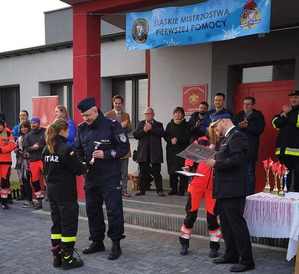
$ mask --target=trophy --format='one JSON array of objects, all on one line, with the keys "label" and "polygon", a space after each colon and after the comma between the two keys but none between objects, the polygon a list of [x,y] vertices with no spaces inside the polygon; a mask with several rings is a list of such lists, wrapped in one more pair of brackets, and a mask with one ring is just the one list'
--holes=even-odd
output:
[{"label": "trophy", "polygon": [[287,183],[287,179],[289,171],[285,165],[284,168],[284,173],[283,177],[284,185],[283,190],[284,194],[288,192]]},{"label": "trophy", "polygon": [[263,161],[264,168],[266,173],[266,182],[264,190],[264,192],[269,193],[270,191],[270,170],[273,164],[273,162],[271,158],[268,159]]},{"label": "trophy", "polygon": [[283,196],[285,195],[284,190],[284,183],[283,185],[284,178],[285,166],[283,164],[279,163],[278,168],[278,175],[279,183],[278,194],[279,196]]},{"label": "trophy", "polygon": [[[94,150],[98,150],[102,144],[102,142],[95,141],[94,144],[95,145]],[[95,159],[93,156],[89,163],[90,165],[94,165],[95,161]]]},{"label": "trophy", "polygon": [[279,168],[279,164],[280,166],[279,162],[276,162],[272,164],[271,169],[274,176],[274,187],[272,191],[272,193],[277,195],[279,191],[278,188],[278,180]]}]

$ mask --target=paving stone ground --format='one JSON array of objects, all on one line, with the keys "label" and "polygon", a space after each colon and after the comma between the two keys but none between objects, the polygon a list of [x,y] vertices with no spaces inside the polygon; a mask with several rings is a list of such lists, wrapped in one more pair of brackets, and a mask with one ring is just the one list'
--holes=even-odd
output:
[{"label": "paving stone ground", "polygon": [[[212,274],[229,273],[229,266],[218,265],[214,265],[207,256],[208,252],[208,243],[205,239],[192,238],[190,255],[183,257],[178,254],[179,246],[177,240],[177,236],[170,233],[165,233],[150,231],[138,228],[126,227],[126,233],[127,237],[122,243],[123,255],[119,260],[112,262],[107,260],[108,251],[87,256],[82,255],[85,265],[83,268],[69,271],[68,273],[83,273],[91,274],[95,273],[108,274],[168,274],[185,273]],[[20,202],[13,204],[11,209],[6,211],[0,210],[0,274],[39,274],[43,273],[48,274],[65,273],[64,271],[55,269],[51,266],[51,255],[49,251],[49,228],[51,224],[48,214],[34,212],[30,209],[23,209]],[[285,252],[258,248],[254,248],[254,253],[257,269],[247,273],[280,274],[291,274],[294,270],[294,262],[285,262]],[[81,219],[80,222],[77,248],[81,251],[84,246],[88,243],[88,229],[86,220]],[[107,239],[105,243],[107,248],[110,248],[110,241]]]}]

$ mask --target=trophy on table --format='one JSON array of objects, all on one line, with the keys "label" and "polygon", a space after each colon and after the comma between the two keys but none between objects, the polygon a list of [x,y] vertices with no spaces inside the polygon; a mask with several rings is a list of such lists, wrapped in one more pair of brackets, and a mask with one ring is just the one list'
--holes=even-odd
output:
[{"label": "trophy on table", "polygon": [[271,169],[274,176],[274,187],[272,191],[272,193],[277,195],[279,193],[278,184],[279,171],[279,167],[280,163],[278,162],[276,162],[272,164]]},{"label": "trophy on table", "polygon": [[283,190],[284,194],[288,192],[287,183],[287,179],[289,171],[287,167],[285,165],[284,167],[283,182],[284,185]]},{"label": "trophy on table", "polygon": [[278,194],[279,196],[283,196],[285,195],[284,190],[284,180],[285,166],[282,164],[280,162],[277,168],[279,170],[277,170],[279,182]]},{"label": "trophy on table", "polygon": [[270,171],[273,164],[273,162],[271,158],[267,158],[269,159],[263,161],[264,171],[265,169],[266,175],[266,182],[264,190],[264,192],[269,193],[271,188],[270,183]]}]

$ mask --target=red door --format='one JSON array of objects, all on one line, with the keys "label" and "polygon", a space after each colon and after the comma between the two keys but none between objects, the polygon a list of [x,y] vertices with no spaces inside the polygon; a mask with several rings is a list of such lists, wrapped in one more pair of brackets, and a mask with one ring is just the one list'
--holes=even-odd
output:
[{"label": "red door", "polygon": [[266,125],[265,129],[262,135],[260,140],[259,157],[257,165],[256,174],[257,177],[256,182],[256,191],[259,192],[263,190],[265,183],[265,177],[264,172],[261,161],[271,156],[273,160],[275,158],[274,153],[275,144],[277,133],[277,131],[273,128],[271,123],[273,116],[280,112],[283,104],[288,104],[288,95],[290,91],[294,89],[295,85],[295,81],[274,81],[272,82],[256,83],[244,84],[240,84],[237,88],[234,98],[234,112],[236,113],[242,110],[242,102],[245,96],[252,96],[256,98],[256,103],[255,108],[263,113],[265,117]]}]

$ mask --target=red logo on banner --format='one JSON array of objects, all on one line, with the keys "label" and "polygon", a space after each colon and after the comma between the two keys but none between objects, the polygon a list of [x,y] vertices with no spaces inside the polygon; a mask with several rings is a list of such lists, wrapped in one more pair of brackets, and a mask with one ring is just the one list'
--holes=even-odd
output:
[{"label": "red logo on banner", "polygon": [[186,115],[191,115],[193,112],[197,111],[201,101],[207,101],[208,85],[206,84],[203,85],[199,85],[189,86],[183,87],[183,107],[186,113]]},{"label": "red logo on banner", "polygon": [[32,98],[32,116],[39,117],[41,121],[41,127],[45,127],[46,128],[49,124],[53,122],[55,118],[55,108],[59,103],[58,96],[42,96],[40,97],[36,97]]}]

